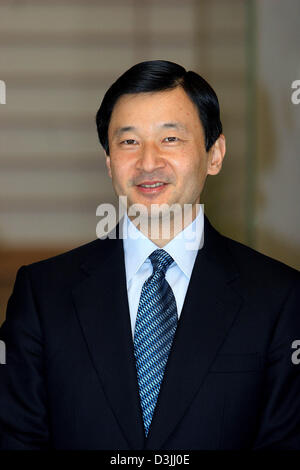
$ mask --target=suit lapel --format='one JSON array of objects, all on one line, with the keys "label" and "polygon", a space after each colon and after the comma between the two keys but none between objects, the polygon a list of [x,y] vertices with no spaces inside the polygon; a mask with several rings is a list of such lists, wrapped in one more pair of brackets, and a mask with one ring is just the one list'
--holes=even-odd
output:
[{"label": "suit lapel", "polygon": [[111,407],[126,440],[131,448],[140,449],[144,447],[144,431],[139,398],[129,311],[126,284],[126,279],[122,240],[117,240],[106,239],[99,243],[99,251],[82,267],[89,274],[73,291],[73,296],[77,313],[82,330],[87,342],[91,358],[105,393],[108,403]]},{"label": "suit lapel", "polygon": [[119,223],[116,232],[116,239],[107,239],[100,242],[94,257],[89,259],[83,267],[86,274],[83,281],[72,291],[78,317],[89,348],[90,355],[107,398],[125,438],[132,449],[157,449],[161,448],[183,416],[196,393],[202,385],[208,370],[226,337],[242,303],[242,299],[238,293],[239,275],[228,251],[224,238],[211,226],[205,215],[204,228],[204,245],[197,255],[191,278],[164,376],[163,381],[147,439],[145,440],[135,364],[127,294],[123,244],[119,238]]},{"label": "suit lapel", "polygon": [[205,216],[204,235],[204,247],[198,252],[188,289],[166,368],[163,381],[146,443],[146,449],[160,449],[185,413],[193,398],[203,383],[208,370],[226,337],[231,326],[242,304],[242,299],[233,288],[238,280],[238,274],[225,245],[225,240],[210,224]]}]

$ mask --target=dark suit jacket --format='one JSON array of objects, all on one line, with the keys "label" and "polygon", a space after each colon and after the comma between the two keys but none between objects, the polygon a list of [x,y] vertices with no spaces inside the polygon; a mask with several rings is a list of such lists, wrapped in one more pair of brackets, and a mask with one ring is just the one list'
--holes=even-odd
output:
[{"label": "dark suit jacket", "polygon": [[6,364],[0,366],[0,445],[2,449],[203,449],[300,449],[300,366],[292,362],[292,341],[300,339],[299,286],[299,272],[218,233],[205,216],[204,247],[198,252],[148,436],[145,440],[138,390],[127,296],[122,239],[97,240],[59,256],[19,268],[13,293],[8,303],[7,318],[2,327],[0,337],[6,344]]}]

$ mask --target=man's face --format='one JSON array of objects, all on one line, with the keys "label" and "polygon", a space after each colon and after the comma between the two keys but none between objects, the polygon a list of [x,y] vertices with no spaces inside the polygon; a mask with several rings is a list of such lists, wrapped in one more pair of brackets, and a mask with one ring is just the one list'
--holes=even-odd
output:
[{"label": "man's face", "polygon": [[[113,110],[108,132],[110,155],[106,157],[106,164],[117,196],[127,196],[128,207],[135,203],[144,204],[150,212],[150,205],[166,203],[170,205],[178,203],[182,206],[188,203],[193,205],[200,202],[200,197],[207,174],[216,174],[220,171],[225,151],[225,140],[222,134],[210,150],[206,153],[204,133],[197,109],[192,101],[180,86],[174,89],[160,92],[131,94],[123,95],[117,102]],[[158,187],[152,188],[142,186],[156,183],[160,183]]]}]

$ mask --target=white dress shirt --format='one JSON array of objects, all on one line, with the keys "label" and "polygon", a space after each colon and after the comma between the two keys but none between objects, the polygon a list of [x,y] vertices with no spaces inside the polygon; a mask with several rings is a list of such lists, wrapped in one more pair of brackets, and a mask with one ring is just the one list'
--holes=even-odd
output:
[{"label": "white dress shirt", "polygon": [[[203,241],[204,218],[202,205],[200,204],[198,213],[195,219],[182,231],[162,248],[171,255],[174,261],[169,267],[166,273],[165,278],[173,290],[176,302],[178,315],[179,320],[185,297],[194,265],[198,250],[202,248],[204,240]],[[152,252],[160,248],[141,232],[130,220],[126,212],[123,219],[123,231],[124,235],[123,242],[126,274],[126,278],[131,324],[133,338],[140,296],[143,284],[153,271],[152,264],[149,257]],[[192,245],[188,244],[192,241]]]}]

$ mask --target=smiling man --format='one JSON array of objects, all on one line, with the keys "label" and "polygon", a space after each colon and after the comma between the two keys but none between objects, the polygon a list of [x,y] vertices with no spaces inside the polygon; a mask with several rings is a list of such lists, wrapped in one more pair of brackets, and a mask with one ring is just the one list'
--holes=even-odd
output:
[{"label": "smiling man", "polygon": [[[106,166],[116,194],[127,198],[127,211],[116,227],[117,237],[97,240],[56,257],[20,268],[8,306],[6,320],[0,330],[0,337],[6,346],[6,364],[0,366],[0,448],[5,449],[162,449],[181,450],[204,449],[300,449],[300,383],[299,364],[292,360],[293,346],[300,339],[299,272],[219,233],[209,222],[201,204],[201,195],[207,176],[219,174],[225,153],[225,138],[222,132],[218,99],[210,85],[199,75],[169,61],[149,61],[137,64],[123,74],[106,92],[96,117],[99,138],[106,155]],[[139,206],[145,219],[158,222],[160,231],[154,236],[148,225],[138,224],[132,210]],[[177,224],[173,206],[180,215],[187,211],[190,217]],[[193,234],[196,243],[192,249],[187,248],[185,241]],[[162,236],[162,228],[169,224],[169,237]],[[130,236],[122,238],[125,229]]]},{"label": "smiling man", "polygon": [[[141,204],[148,210],[149,218],[152,204],[166,204],[166,211],[174,204],[178,204],[182,208],[186,205],[195,217],[207,174],[215,175],[220,171],[225,151],[225,138],[221,133],[208,151],[206,150],[204,130],[199,117],[198,109],[180,85],[174,88],[161,91],[124,94],[115,105],[111,117],[108,131],[109,153],[106,157],[107,168],[117,195],[127,195],[129,208],[132,204]],[[153,239],[150,235],[150,224],[149,231],[145,235],[149,236],[158,246],[162,246],[184,228],[184,224],[174,227],[174,220],[171,216],[170,239]],[[169,219],[165,218],[167,224]]]}]

